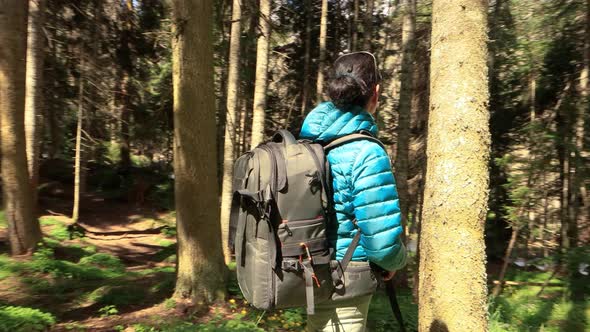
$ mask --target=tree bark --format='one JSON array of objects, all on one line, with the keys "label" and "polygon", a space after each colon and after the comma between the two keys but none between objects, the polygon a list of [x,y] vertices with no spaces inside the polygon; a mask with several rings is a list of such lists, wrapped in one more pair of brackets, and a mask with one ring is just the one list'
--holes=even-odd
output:
[{"label": "tree bark", "polygon": [[[570,173],[570,154],[571,152],[569,146],[570,140],[570,136],[567,132],[566,125],[562,124],[560,132],[563,142],[559,148],[558,146],[560,157],[560,186],[561,184],[560,193],[560,212],[561,222],[560,235],[561,239],[560,243],[561,249],[563,253],[569,249],[571,244],[569,235],[570,233],[570,198],[571,191],[570,190],[571,185],[570,182],[571,178]],[[568,114],[562,114],[561,117],[565,119]],[[566,112],[562,110],[558,111],[562,113]]]},{"label": "tree bark", "polygon": [[120,121],[119,127],[120,131],[120,166],[124,169],[131,167],[131,150],[130,152],[131,138],[130,131],[131,125],[132,99],[131,97],[133,90],[132,80],[133,74],[132,36],[134,32],[132,24],[133,6],[132,0],[126,0],[120,4],[120,18],[122,26],[120,33],[119,65],[120,81],[119,101],[120,113],[119,111]]},{"label": "tree bark", "polygon": [[427,157],[427,174],[425,186],[424,217],[420,242],[419,331],[487,331],[486,279],[485,262],[484,225],[487,209],[489,177],[488,168],[490,143],[488,101],[486,26],[488,1],[472,0],[434,0],[432,16],[430,115],[429,119]]},{"label": "tree bark", "polygon": [[498,283],[494,283],[495,285],[492,292],[493,297],[497,297],[501,293],[504,282],[505,276],[509,263],[511,255],[520,231],[520,227],[513,227],[511,237],[509,243],[505,252],[504,258],[500,273],[498,279]]},{"label": "tree bark", "polygon": [[1,164],[3,199],[11,251],[13,255],[27,254],[33,251],[37,243],[42,239],[42,235],[39,223],[33,214],[33,196],[29,180],[25,140],[24,116],[25,96],[26,45],[28,1],[16,0],[1,0],[0,5],[0,108]]},{"label": "tree bark", "polygon": [[408,217],[409,205],[409,192],[408,187],[409,165],[409,153],[410,131],[413,90],[413,67],[415,47],[415,20],[416,4],[415,0],[404,0],[403,7],[402,46],[401,82],[398,127],[396,157],[395,166],[397,185],[400,201],[400,209],[402,213],[402,220]]},{"label": "tree bark", "polygon": [[82,175],[83,171],[82,159],[83,155],[82,135],[84,120],[84,85],[85,73],[84,56],[82,53],[81,57],[80,70],[79,85],[78,108],[76,134],[75,154],[74,177],[74,197],[72,217],[72,222],[77,223],[79,218],[80,199],[82,194],[82,186],[81,184],[84,180]]},{"label": "tree bark", "polygon": [[256,75],[254,93],[253,118],[252,123],[252,130],[251,147],[255,147],[264,140],[265,124],[266,97],[267,93],[268,73],[268,61],[269,45],[271,30],[270,24],[271,4],[271,0],[260,0],[259,30],[259,35],[257,43],[256,68]]},{"label": "tree bark", "polygon": [[44,49],[45,39],[42,31],[44,18],[45,0],[29,0],[29,9],[27,39],[26,83],[25,108],[25,128],[28,169],[32,191],[33,212],[35,215],[37,200],[37,192],[39,173],[39,159],[44,110],[42,84],[44,56]]},{"label": "tree bark", "polygon": [[373,22],[374,0],[366,0],[366,11],[364,16],[363,37],[363,51],[372,52],[372,44]]},{"label": "tree bark", "polygon": [[229,222],[232,193],[232,183],[234,156],[234,145],[236,142],[236,129],[239,124],[239,120],[236,112],[238,104],[238,86],[240,55],[241,17],[241,0],[233,0],[232,17],[232,23],[230,37],[229,64],[227,83],[226,124],[224,143],[223,172],[221,210],[221,230],[223,251],[226,263],[231,262],[231,254],[228,242],[229,238]]},{"label": "tree bark", "polygon": [[190,298],[197,306],[221,300],[225,297],[225,267],[220,239],[221,235],[219,219],[217,182],[216,160],[215,96],[214,91],[213,54],[211,30],[213,9],[211,0],[192,1],[188,0],[173,0],[172,4],[173,16],[173,42],[174,140],[175,200],[177,215],[178,258],[176,287],[174,296],[178,298]]},{"label": "tree bark", "polygon": [[328,0],[322,0],[322,4],[320,24],[319,47],[319,58],[318,71],[316,85],[316,100],[318,104],[325,100],[324,89],[324,76],[326,57],[326,41],[327,37],[328,17]]},{"label": "tree bark", "polygon": [[576,137],[575,142],[578,152],[578,156],[576,159],[574,181],[574,196],[572,200],[574,205],[575,224],[571,226],[576,230],[570,234],[577,245],[578,239],[577,225],[578,221],[584,223],[588,218],[590,210],[590,198],[587,192],[587,175],[586,158],[588,158],[587,148],[584,143],[586,120],[586,114],[589,109],[590,103],[589,99],[590,95],[589,90],[590,56],[590,0],[586,0],[585,13],[585,33],[583,57],[583,64],[579,79],[580,103],[576,120]]},{"label": "tree bark", "polygon": [[312,4],[311,0],[305,0],[306,25],[305,32],[305,44],[304,65],[304,69],[302,81],[302,90],[301,113],[302,121],[306,114],[309,101],[309,87],[308,85],[310,72],[311,62],[311,33],[313,21],[312,20]]},{"label": "tree bark", "polygon": [[351,51],[357,51],[358,45],[358,35],[359,7],[359,0],[354,0],[353,3],[353,19],[351,23],[352,36],[351,41]]}]

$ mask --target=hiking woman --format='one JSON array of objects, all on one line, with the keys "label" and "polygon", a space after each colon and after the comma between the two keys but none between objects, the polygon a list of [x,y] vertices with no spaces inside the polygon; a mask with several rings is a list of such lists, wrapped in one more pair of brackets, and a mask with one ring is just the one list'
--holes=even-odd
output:
[{"label": "hiking woman", "polygon": [[[369,261],[384,270],[383,280],[392,279],[395,270],[402,268],[406,261],[406,250],[400,239],[402,231],[399,201],[389,158],[381,145],[366,138],[346,143],[329,151],[327,157],[331,167],[333,183],[333,198],[337,222],[328,232],[328,237],[336,252],[336,259],[341,260],[357,231],[361,232],[360,242],[345,273],[345,293],[333,297],[330,301],[317,304],[314,315],[308,315],[308,331],[364,331],[370,301],[376,288],[375,273],[369,266]],[[300,138],[324,144],[346,135],[363,132],[376,137],[377,127],[373,116],[378,106],[380,76],[375,57],[369,52],[356,52],[341,56],[334,62],[332,78],[329,82],[328,93],[331,101],[320,103],[306,118],[301,129]]]}]

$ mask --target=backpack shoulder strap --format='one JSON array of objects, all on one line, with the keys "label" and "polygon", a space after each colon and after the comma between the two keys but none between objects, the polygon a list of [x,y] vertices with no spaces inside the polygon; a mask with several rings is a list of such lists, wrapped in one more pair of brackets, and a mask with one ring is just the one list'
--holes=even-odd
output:
[{"label": "backpack shoulder strap", "polygon": [[362,140],[367,140],[376,143],[385,149],[385,147],[382,142],[378,139],[372,136],[369,132],[362,131],[359,133],[355,133],[344,136],[336,139],[330,142],[324,146],[324,150],[327,151],[342,145],[353,141]]}]

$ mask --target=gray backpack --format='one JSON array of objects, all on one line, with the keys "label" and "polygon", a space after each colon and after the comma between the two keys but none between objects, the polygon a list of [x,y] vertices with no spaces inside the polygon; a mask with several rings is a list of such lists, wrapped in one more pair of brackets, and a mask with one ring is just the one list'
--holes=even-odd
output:
[{"label": "gray backpack", "polygon": [[285,130],[279,130],[270,142],[264,143],[243,155],[235,162],[233,183],[234,189],[230,221],[230,244],[235,250],[238,283],[246,300],[259,309],[289,308],[307,306],[307,314],[314,314],[314,304],[329,300],[336,293],[357,296],[374,291],[377,284],[355,290],[347,289],[344,282],[345,272],[360,238],[360,231],[357,232],[342,261],[334,260],[334,248],[330,247],[327,237],[328,224],[337,222],[333,211],[330,169],[325,156],[328,150],[355,140],[371,140],[381,144],[377,139],[365,133],[352,134],[333,141],[325,146],[305,140],[296,140],[292,134]]}]

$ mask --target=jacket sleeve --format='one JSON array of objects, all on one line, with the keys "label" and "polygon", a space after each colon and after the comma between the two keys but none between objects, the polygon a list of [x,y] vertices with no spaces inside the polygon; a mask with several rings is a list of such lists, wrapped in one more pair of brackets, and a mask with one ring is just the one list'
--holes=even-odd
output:
[{"label": "jacket sleeve", "polygon": [[360,243],[364,248],[369,260],[386,270],[391,271],[402,268],[406,262],[406,250],[400,238],[402,231],[399,200],[389,158],[383,148],[374,142],[368,142],[363,145],[352,166],[352,195],[355,217],[361,233]]}]

